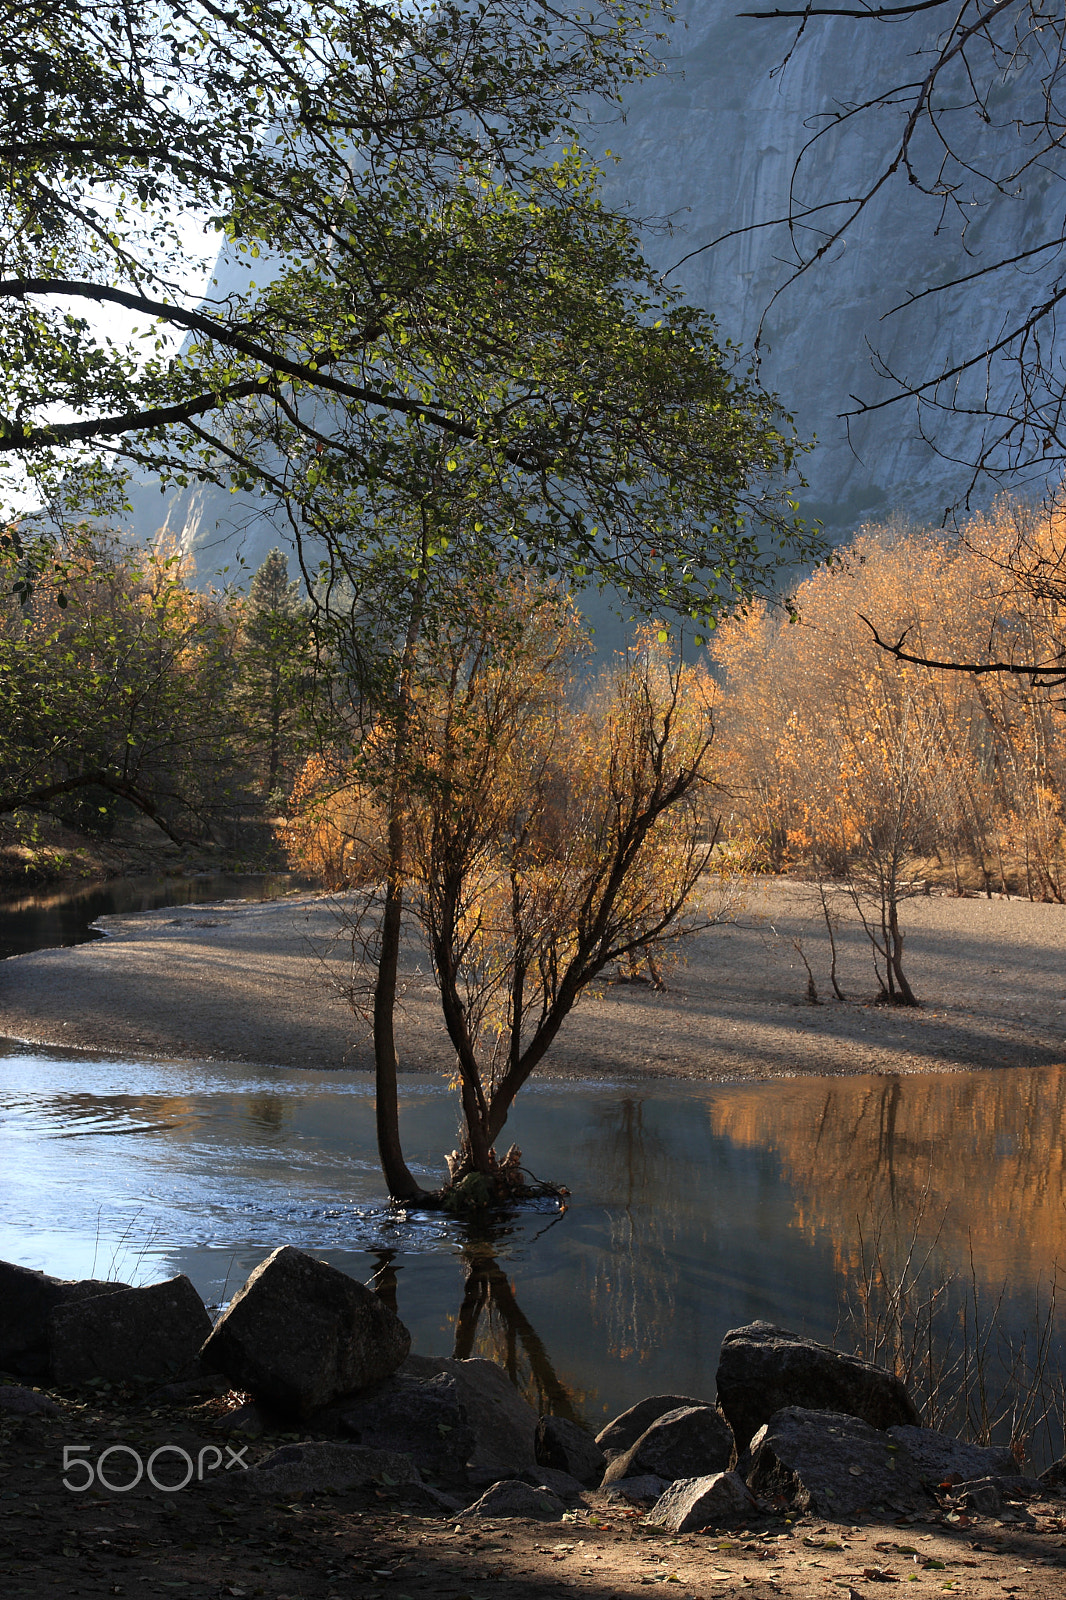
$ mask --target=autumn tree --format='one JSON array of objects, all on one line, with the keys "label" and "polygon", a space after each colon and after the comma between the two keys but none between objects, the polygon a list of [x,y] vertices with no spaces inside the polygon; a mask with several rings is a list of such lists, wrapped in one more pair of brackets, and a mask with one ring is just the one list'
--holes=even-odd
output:
[{"label": "autumn tree", "polygon": [[239,805],[243,787],[231,701],[235,678],[235,626],[221,597],[195,593],[183,580],[179,557],[164,551],[131,551],[119,540],[104,533],[83,530],[58,551],[52,546],[40,561],[32,594],[22,598],[11,592],[20,560],[9,548],[3,566],[5,597],[0,605],[0,813],[31,806],[47,807],[89,792],[124,801],[153,819],[177,843],[211,836],[212,828]]},{"label": "autumn tree", "polygon": [[[848,890],[873,942],[886,998],[907,997],[911,985],[902,961],[902,902],[936,876],[963,892],[1020,889],[1036,897],[1062,898],[1064,761],[1055,702],[1021,673],[943,671],[938,665],[980,638],[989,662],[1051,660],[1064,620],[1058,593],[1018,577],[1018,543],[1023,542],[1034,570],[1054,571],[1063,544],[1062,521],[1005,500],[990,513],[970,520],[960,540],[903,526],[866,529],[792,594],[797,620],[755,605],[721,624],[712,651],[724,683],[717,705],[719,774],[729,797],[723,804],[732,832],[757,848],[775,871],[794,866]],[[902,661],[881,649],[866,619],[874,616],[887,637],[907,640]]]},{"label": "autumn tree", "polygon": [[[448,1161],[452,1192],[482,1201],[518,1190],[523,1182],[516,1154],[499,1158],[494,1150],[517,1094],[547,1053],[575,1003],[612,964],[676,940],[720,911],[691,899],[712,852],[707,801],[711,728],[706,677],[673,662],[666,647],[649,634],[576,704],[572,676],[580,638],[568,601],[527,584],[483,600],[478,615],[420,648],[404,743],[405,908],[429,954],[451,1046],[462,1110],[462,1140]],[[349,857],[360,864],[353,933],[358,961],[350,997],[379,1030],[381,947],[390,890],[373,878],[390,864],[389,828],[396,807],[395,742],[389,733],[380,746],[387,771],[374,772],[379,753],[372,738],[353,772],[348,796],[334,778],[297,860],[309,866],[325,810],[333,828],[360,828]],[[389,1190],[397,1198],[420,1198],[419,1188],[387,1137],[381,1149]]]}]

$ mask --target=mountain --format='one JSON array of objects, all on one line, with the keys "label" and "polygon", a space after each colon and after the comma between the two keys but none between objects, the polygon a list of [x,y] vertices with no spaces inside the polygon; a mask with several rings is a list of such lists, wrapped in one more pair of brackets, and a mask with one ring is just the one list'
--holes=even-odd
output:
[{"label": "mountain", "polygon": [[[607,201],[641,221],[648,259],[717,317],[720,335],[748,347],[762,324],[762,378],[794,415],[802,436],[818,440],[804,467],[809,484],[801,509],[840,538],[864,520],[900,510],[921,520],[938,519],[965,491],[980,424],[971,417],[939,419],[939,455],[922,439],[913,408],[904,403],[846,425],[839,415],[854,394],[870,401],[891,391],[873,365],[872,349],[895,371],[927,370],[1000,329],[1019,280],[991,276],[952,299],[936,295],[883,322],[883,314],[913,293],[1035,241],[1058,196],[1047,173],[975,210],[964,241],[957,216],[895,174],[841,245],[770,304],[794,256],[786,227],[762,225],[785,214],[795,162],[822,116],[915,74],[913,55],[930,30],[922,15],[886,27],[847,19],[811,19],[783,71],[778,69],[795,38],[795,23],[740,18],[729,0],[688,0],[669,43],[670,59],[663,75],[632,90],[622,120],[593,130],[603,152]],[[226,565],[232,579],[241,559],[254,570],[280,537],[251,500],[203,487],[164,494],[150,484],[135,487],[135,528],[143,537],[165,527],[195,559],[201,582]],[[878,169],[899,118],[877,115],[845,121],[822,140],[805,167],[799,194],[813,204],[856,194]],[[1002,136],[968,113],[944,111],[954,138],[962,144],[979,134],[986,154]],[[700,248],[721,235],[732,235],[712,249]],[[219,258],[223,290],[228,268]],[[924,160],[936,153],[919,145]]]}]

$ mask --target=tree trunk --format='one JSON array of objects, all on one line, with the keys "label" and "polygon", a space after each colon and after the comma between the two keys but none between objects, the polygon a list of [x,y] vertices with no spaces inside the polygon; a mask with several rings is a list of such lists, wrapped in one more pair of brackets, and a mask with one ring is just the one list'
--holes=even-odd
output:
[{"label": "tree trunk", "polygon": [[420,633],[425,586],[425,566],[429,529],[423,512],[421,571],[415,586],[401,661],[397,690],[393,773],[390,785],[387,830],[387,876],[385,902],[383,908],[373,1008],[373,1040],[376,1088],[376,1124],[379,1156],[389,1195],[398,1200],[425,1198],[425,1193],[411,1174],[403,1157],[399,1128],[395,1018],[398,967],[403,915],[403,878],[405,867],[404,797],[400,774],[408,751],[410,699],[415,653]]},{"label": "tree trunk", "polygon": [[918,1002],[902,969],[902,960],[904,937],[899,926],[897,904],[894,900],[890,903],[888,927],[889,941],[888,947],[889,971],[894,976],[901,1003],[910,1006],[916,1007]]},{"label": "tree trunk", "polygon": [[397,1075],[398,1065],[395,1045],[394,1024],[399,951],[402,925],[403,894],[401,877],[403,856],[403,823],[395,807],[388,826],[389,875],[383,912],[373,1008],[373,1038],[376,1084],[376,1123],[379,1157],[390,1197],[400,1200],[418,1199],[424,1193],[408,1169],[403,1156],[399,1128]]}]

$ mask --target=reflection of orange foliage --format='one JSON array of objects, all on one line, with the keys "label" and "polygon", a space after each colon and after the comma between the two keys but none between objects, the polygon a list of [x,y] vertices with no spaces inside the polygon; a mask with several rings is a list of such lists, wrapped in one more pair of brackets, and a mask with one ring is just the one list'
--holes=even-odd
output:
[{"label": "reflection of orange foliage", "polygon": [[858,1264],[858,1226],[904,1244],[924,1207],[923,1233],[928,1241],[939,1231],[942,1247],[957,1262],[965,1262],[971,1244],[978,1279],[995,1288],[1008,1280],[1014,1290],[1037,1286],[1058,1262],[1066,1267],[1066,1158],[1062,1132],[1066,1117],[1066,1070],[1065,1066],[986,1073],[780,1083],[772,1091],[736,1088],[710,1102],[711,1128],[741,1146],[775,1150],[795,1191],[797,1227],[810,1236],[829,1234],[841,1271],[848,1276]]},{"label": "reflection of orange foliage", "polygon": [[961,540],[897,529],[865,529],[844,549],[838,562],[815,573],[795,594],[800,620],[794,624],[758,605],[724,623],[717,632],[712,653],[726,680],[717,710],[719,764],[736,806],[735,829],[765,840],[772,864],[779,868],[817,853],[826,865],[853,852],[880,816],[892,817],[914,865],[932,860],[955,878],[990,888],[1022,887],[1035,896],[1062,899],[1066,893],[1066,833],[1062,812],[1066,783],[1066,752],[1053,699],[1021,678],[941,672],[901,664],[877,647],[859,614],[870,616],[885,639],[905,635],[909,651],[935,659],[1054,660],[1066,631],[1066,503],[1044,518],[1005,502],[967,527]]}]

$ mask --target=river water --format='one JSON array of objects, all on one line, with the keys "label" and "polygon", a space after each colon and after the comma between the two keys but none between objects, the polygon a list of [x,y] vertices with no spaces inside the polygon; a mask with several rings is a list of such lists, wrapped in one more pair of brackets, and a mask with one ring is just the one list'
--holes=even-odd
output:
[{"label": "river water", "polygon": [[[142,1283],[186,1271],[209,1303],[225,1301],[265,1253],[284,1242],[310,1250],[391,1296],[419,1351],[487,1354],[506,1363],[534,1402],[597,1424],[644,1395],[664,1390],[713,1397],[718,1345],[725,1329],[761,1317],[855,1348],[857,1323],[841,1310],[861,1298],[865,1272],[878,1248],[887,1267],[926,1260],[930,1286],[953,1274],[957,1282],[941,1303],[940,1338],[962,1337],[958,1318],[973,1291],[988,1312],[1004,1289],[1000,1325],[1016,1348],[1066,1251],[1066,1179],[1063,1156],[1066,1067],[887,1078],[803,1079],[756,1085],[533,1083],[520,1096],[512,1127],[531,1171],[569,1186],[570,1204],[487,1224],[462,1224],[437,1215],[395,1214],[385,1205],[375,1156],[373,1085],[364,1074],[251,1068],[221,1063],[102,1060],[11,1045],[0,1061],[0,1256],[65,1276],[96,1275]],[[404,1078],[401,1121],[410,1164],[428,1184],[440,1176],[440,1156],[455,1140],[454,1099],[440,1079]],[[1039,1461],[1058,1447],[1043,1437],[1032,1445]]]},{"label": "river water", "polygon": [[253,900],[269,899],[291,888],[306,885],[307,880],[290,873],[197,873],[186,876],[144,875],[88,884],[82,888],[54,890],[36,889],[0,901],[0,959],[40,949],[74,945],[104,936],[93,924],[103,915],[126,914],[230,898]]}]

